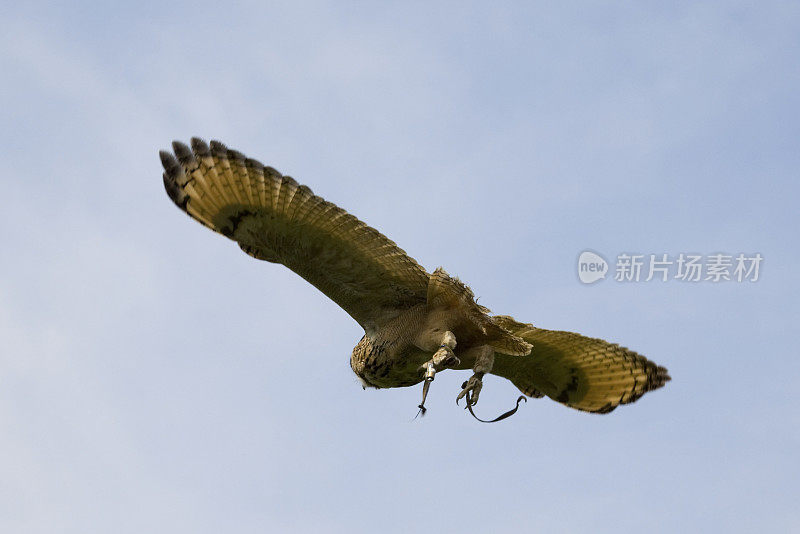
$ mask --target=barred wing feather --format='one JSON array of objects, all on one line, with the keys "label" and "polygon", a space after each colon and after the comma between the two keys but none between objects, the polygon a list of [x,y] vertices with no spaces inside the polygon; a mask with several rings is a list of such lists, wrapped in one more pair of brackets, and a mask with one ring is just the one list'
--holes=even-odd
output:
[{"label": "barred wing feather", "polygon": [[409,307],[425,302],[429,275],[417,262],[386,237],[337,206],[313,194],[309,188],[286,176],[215,141],[209,145],[194,137],[190,148],[179,142],[173,142],[174,155],[163,150],[160,154],[164,170],[164,185],[170,197],[182,210],[207,227],[237,242],[246,253],[256,258],[285,265],[319,289],[346,311],[369,332],[381,326]]},{"label": "barred wing feather", "polygon": [[537,328],[532,325],[518,322],[507,316],[493,316],[493,320],[513,334],[532,344],[533,348],[529,356],[520,357],[497,353],[492,373],[508,379],[525,394],[532,397],[541,397],[545,395],[568,406],[579,410],[598,413],[607,413],[615,409],[618,405],[632,403],[647,392],[662,387],[670,378],[665,368],[626,348],[600,339],[586,337],[572,332],[554,331]]}]

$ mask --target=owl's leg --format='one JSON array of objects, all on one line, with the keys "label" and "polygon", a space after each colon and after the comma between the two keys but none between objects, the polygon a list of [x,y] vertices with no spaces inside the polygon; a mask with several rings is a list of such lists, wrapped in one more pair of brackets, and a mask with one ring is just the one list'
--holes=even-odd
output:
[{"label": "owl's leg", "polygon": [[474,358],[475,362],[473,366],[474,374],[470,379],[462,384],[462,390],[457,397],[456,402],[466,396],[468,403],[473,406],[477,404],[480,392],[482,388],[482,377],[492,369],[494,361],[494,349],[488,345],[484,345],[469,348],[462,356],[466,361],[470,361]]},{"label": "owl's leg", "polygon": [[420,367],[420,372],[424,373],[423,396],[421,404],[419,406],[420,412],[423,416],[426,410],[424,406],[430,384],[434,379],[436,372],[459,365],[460,361],[455,355],[453,351],[456,345],[456,340],[454,335],[451,331],[447,331],[439,336],[432,334],[425,336],[430,339],[423,340],[423,344],[430,346],[431,340],[431,336],[439,337],[439,344],[438,348],[431,359]]},{"label": "owl's leg", "polygon": [[427,362],[420,367],[420,372],[428,372],[429,367],[433,369],[433,373],[440,371],[446,368],[457,366],[460,362],[453,352],[456,346],[456,339],[454,334],[450,331],[442,332],[438,330],[422,333],[415,342],[416,346],[425,351],[434,352],[433,357]]}]

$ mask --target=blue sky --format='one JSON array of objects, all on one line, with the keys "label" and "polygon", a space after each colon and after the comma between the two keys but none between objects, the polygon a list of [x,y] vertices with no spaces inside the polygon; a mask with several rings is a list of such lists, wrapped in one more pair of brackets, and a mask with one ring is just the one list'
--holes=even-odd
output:
[{"label": "blue sky", "polygon": [[[795,3],[669,3],[539,5],[462,3],[169,4],[76,3],[5,6],[0,26],[2,186],[0,288],[0,530],[7,532],[233,532],[582,531],[796,531],[800,526],[798,509],[800,422],[795,385],[800,376],[795,337],[798,322],[797,249],[800,85],[800,10]],[[511,420],[495,425],[479,424],[452,403],[467,373],[440,374],[430,391],[427,417],[413,422],[420,388],[363,391],[349,368],[349,353],[361,335],[358,325],[315,289],[281,266],[256,261],[174,209],[162,189],[158,150],[195,135],[220,140],[300,181],[388,235],[429,270],[441,265],[470,284],[486,307],[545,328],[570,330],[619,342],[668,367],[674,380],[667,387],[605,417],[578,413],[546,399],[529,401]],[[618,253],[761,253],[765,260],[757,283],[618,283],[609,279],[587,287],[577,280],[575,259],[587,248],[613,259]],[[478,412],[491,417],[511,406],[517,392],[508,382],[488,377]]]}]

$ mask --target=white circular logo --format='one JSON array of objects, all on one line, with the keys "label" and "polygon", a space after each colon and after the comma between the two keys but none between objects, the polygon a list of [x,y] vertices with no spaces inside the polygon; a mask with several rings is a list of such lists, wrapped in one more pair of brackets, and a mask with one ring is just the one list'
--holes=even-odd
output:
[{"label": "white circular logo", "polygon": [[579,255],[578,262],[578,276],[581,282],[586,284],[590,284],[605,278],[608,271],[608,264],[604,258],[598,254],[591,251],[584,251]]}]

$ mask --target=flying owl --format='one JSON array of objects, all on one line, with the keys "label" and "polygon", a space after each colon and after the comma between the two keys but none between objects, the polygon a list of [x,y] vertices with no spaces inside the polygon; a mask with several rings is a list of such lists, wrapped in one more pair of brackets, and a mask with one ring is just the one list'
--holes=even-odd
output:
[{"label": "flying owl", "polygon": [[665,368],[619,345],[569,332],[546,330],[503,315],[495,315],[477,303],[470,288],[441,268],[429,273],[388,238],[344,210],[314,194],[308,187],[214,140],[210,144],[193,137],[190,148],[179,142],[172,143],[174,153],[160,151],[165,189],[174,203],[198,222],[236,242],[245,253],[257,259],[285,265],[328,296],[363,327],[365,334],[352,351],[349,364],[365,388],[409,387],[424,382],[423,399],[436,373],[448,369],[474,371],[457,396],[471,406],[477,403],[486,372],[509,379],[525,396],[538,398],[546,396],[573,409],[596,413],[609,413],[619,405],[631,403],[649,391],[662,387],[670,378]]}]

